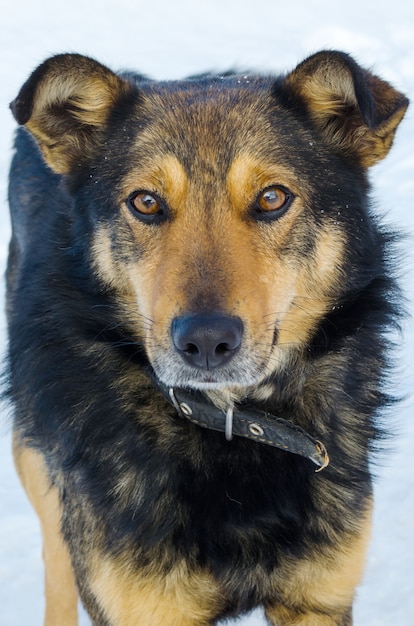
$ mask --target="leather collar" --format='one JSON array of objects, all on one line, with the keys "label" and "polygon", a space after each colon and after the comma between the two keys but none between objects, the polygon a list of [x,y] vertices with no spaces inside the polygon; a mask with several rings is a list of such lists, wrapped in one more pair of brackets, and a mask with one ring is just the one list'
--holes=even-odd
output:
[{"label": "leather collar", "polygon": [[231,440],[233,435],[242,437],[296,454],[311,460],[318,468],[316,472],[323,470],[329,463],[329,456],[323,443],[313,437],[302,428],[289,421],[253,407],[245,407],[241,405],[230,406],[225,413],[209,401],[202,393],[198,391],[167,387],[153,375],[153,382],[163,395],[176,410],[180,416],[201,427],[224,433],[227,439]]}]

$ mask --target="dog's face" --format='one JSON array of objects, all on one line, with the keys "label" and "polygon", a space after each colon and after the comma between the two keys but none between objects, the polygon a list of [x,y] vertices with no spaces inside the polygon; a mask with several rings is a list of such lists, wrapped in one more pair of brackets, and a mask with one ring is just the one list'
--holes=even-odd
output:
[{"label": "dog's face", "polygon": [[[283,363],[293,346],[303,344],[336,295],[344,254],[344,236],[332,219],[320,220],[315,212],[326,210],[322,181],[313,181],[298,161],[306,162],[314,158],[311,137],[282,110],[278,110],[267,86],[252,91],[228,86],[222,95],[219,84],[206,93],[206,88],[197,86],[186,92],[158,93],[147,96],[128,124],[132,138],[117,175],[117,196],[113,201],[119,212],[116,220],[104,223],[95,236],[95,264],[102,278],[119,286],[123,282],[149,357],[160,378],[169,385],[206,387],[255,385]],[[108,142],[108,155],[119,149],[118,136]],[[144,130],[138,130],[144,111],[147,122]]]},{"label": "dog's face", "polygon": [[[166,385],[209,389],[246,388],[259,383],[286,363],[292,351],[304,348],[324,315],[345,297],[350,284],[357,284],[358,277],[352,277],[351,238],[353,255],[363,255],[363,237],[370,235],[365,224],[365,168],[385,156],[407,104],[404,98],[383,82],[360,69],[349,58],[338,53],[322,53],[306,61],[283,80],[239,76],[164,84],[142,82],[133,86],[87,58],[68,55],[50,60],[27,84],[33,99],[29,107],[21,94],[14,104],[15,115],[36,136],[48,162],[57,172],[73,175],[82,163],[80,201],[87,199],[93,230],[91,245],[93,267],[104,284],[115,290],[133,334],[142,341],[155,372]],[[362,108],[362,74],[376,106],[375,114]]]}]

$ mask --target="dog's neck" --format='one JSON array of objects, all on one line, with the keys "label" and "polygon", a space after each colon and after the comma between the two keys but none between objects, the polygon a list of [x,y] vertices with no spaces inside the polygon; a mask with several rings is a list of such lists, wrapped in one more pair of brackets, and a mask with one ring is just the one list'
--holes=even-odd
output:
[{"label": "dog's neck", "polygon": [[[311,460],[319,468],[315,471],[320,471],[328,465],[329,459],[325,446],[320,441],[292,422],[258,409],[251,405],[247,406],[237,403],[242,399],[237,394],[230,392],[209,392],[208,394],[195,390],[168,387],[163,383],[152,373],[151,377],[154,385],[175,409],[181,417],[190,421],[198,426],[223,433],[229,442],[234,436],[250,439],[255,442],[275,447]],[[264,395],[268,396],[268,391],[262,391]]]}]

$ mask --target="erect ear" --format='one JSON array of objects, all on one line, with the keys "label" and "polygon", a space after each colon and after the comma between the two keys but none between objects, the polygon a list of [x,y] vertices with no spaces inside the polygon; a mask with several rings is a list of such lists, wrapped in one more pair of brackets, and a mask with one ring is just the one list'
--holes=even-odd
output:
[{"label": "erect ear", "polygon": [[334,148],[343,153],[358,158],[363,167],[369,167],[385,157],[391,147],[396,130],[408,106],[408,99],[386,82],[361,67],[346,53],[325,50],[308,58],[286,77],[285,82],[290,97],[299,97],[305,105],[309,116],[316,127]]},{"label": "erect ear", "polygon": [[113,106],[121,96],[131,90],[131,85],[94,60],[77,54],[65,54],[55,56],[47,60],[35,70],[21,89],[17,97],[10,105],[17,122],[26,126],[36,139],[47,162],[56,173],[68,174],[77,162],[83,161],[92,154],[101,130],[105,124]]}]

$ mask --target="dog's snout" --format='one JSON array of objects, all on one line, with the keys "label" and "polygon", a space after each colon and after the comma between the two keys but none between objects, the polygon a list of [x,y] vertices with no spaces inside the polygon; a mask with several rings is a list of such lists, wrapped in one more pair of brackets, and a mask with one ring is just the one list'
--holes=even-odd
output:
[{"label": "dog's snout", "polygon": [[243,335],[243,324],[240,318],[220,313],[212,314],[193,314],[175,318],[172,323],[171,331],[174,347],[187,363],[195,367],[208,370],[218,368],[226,364],[235,354],[241,346]]}]

